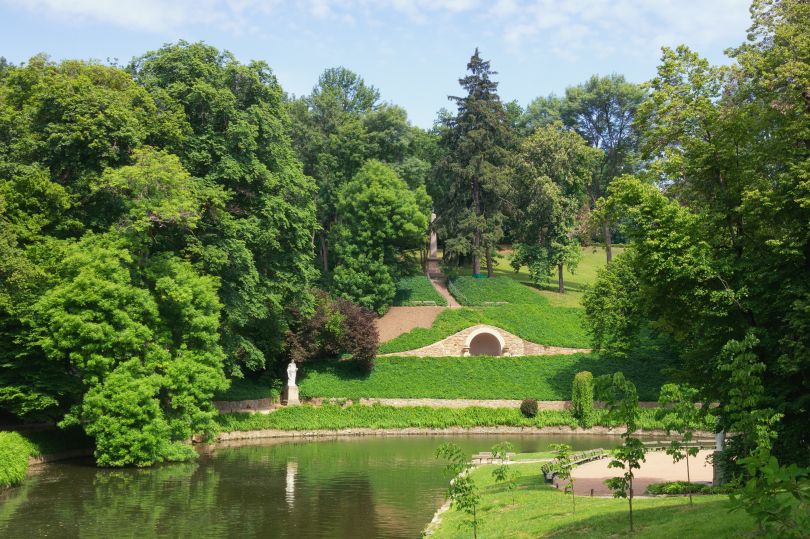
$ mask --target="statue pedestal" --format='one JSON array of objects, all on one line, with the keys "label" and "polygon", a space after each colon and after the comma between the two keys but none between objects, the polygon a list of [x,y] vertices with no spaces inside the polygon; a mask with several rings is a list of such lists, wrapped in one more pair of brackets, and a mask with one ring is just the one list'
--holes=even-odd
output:
[{"label": "statue pedestal", "polygon": [[288,406],[293,405],[300,405],[299,394],[299,390],[298,386],[291,386],[287,385],[284,390],[282,397],[282,403]]}]

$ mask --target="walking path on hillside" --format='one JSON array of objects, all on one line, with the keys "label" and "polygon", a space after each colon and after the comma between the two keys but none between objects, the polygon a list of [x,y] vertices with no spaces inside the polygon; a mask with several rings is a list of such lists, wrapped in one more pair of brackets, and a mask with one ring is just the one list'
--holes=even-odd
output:
[{"label": "walking path on hillside", "polygon": [[430,278],[431,283],[438,293],[447,300],[449,308],[457,308],[461,307],[461,306],[448,290],[446,277],[442,277],[440,278]]}]

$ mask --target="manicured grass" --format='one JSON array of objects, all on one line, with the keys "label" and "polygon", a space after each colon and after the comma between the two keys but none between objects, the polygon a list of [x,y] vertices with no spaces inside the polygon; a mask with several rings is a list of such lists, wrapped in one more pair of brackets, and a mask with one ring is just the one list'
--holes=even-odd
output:
[{"label": "manicured grass", "polygon": [[480,306],[493,305],[501,303],[520,304],[549,304],[545,299],[530,288],[514,279],[506,277],[480,278],[475,278],[471,276],[463,276],[450,280],[448,286],[450,293],[457,299],[460,304],[467,306]]},{"label": "manicured grass", "polygon": [[381,345],[378,352],[382,354],[393,353],[416,349],[431,344],[466,328],[478,324],[487,324],[499,327],[529,341],[545,345],[578,348],[589,348],[590,340],[584,326],[584,315],[582,309],[553,307],[537,295],[541,303],[520,305],[500,305],[491,307],[477,308],[448,309],[440,313],[430,328],[416,328]]},{"label": "manicured grass", "polygon": [[[585,287],[595,281],[598,270],[606,264],[606,257],[604,248],[600,246],[582,247],[582,258],[574,274],[566,271],[564,275],[566,294],[560,294],[557,290],[556,275],[552,275],[548,281],[539,285],[531,284],[527,267],[522,267],[516,273],[509,263],[509,255],[505,253],[496,259],[494,275],[506,277],[522,283],[527,283],[540,295],[548,300],[552,306],[563,307],[580,307]],[[613,257],[618,256],[624,249],[620,246],[613,246]],[[460,275],[469,275],[471,272],[469,267],[460,268]]]},{"label": "manicured grass", "polygon": [[[268,414],[249,414],[245,413],[223,414],[216,418],[222,432],[270,429],[297,431],[304,430],[325,430],[355,428],[393,429],[400,428],[429,428],[514,426],[529,427],[563,426],[576,427],[577,423],[569,411],[540,410],[535,418],[525,418],[517,408],[489,408],[477,407],[461,408],[395,407],[380,405],[365,406],[359,405],[342,406],[326,404],[322,406],[302,406],[282,408]],[[654,410],[642,410],[640,424],[643,429],[661,429],[661,423],[654,419]],[[604,413],[600,410],[597,415],[596,425],[611,426],[604,419]]]},{"label": "manicured grass", "polygon": [[[575,514],[571,508],[571,497],[544,483],[538,472],[538,464],[515,464],[521,475],[514,495],[495,483],[492,477],[492,466],[483,466],[473,471],[473,477],[482,494],[478,514],[482,521],[478,536],[524,538],[547,537],[624,537],[629,535],[627,501],[622,499],[577,497]],[[690,508],[684,498],[635,498],[634,505],[635,538],[717,538],[748,537],[755,529],[755,523],[743,512],[729,513],[730,505],[727,496],[705,496],[696,498],[694,507]],[[468,517],[452,509],[443,514],[441,523],[432,536],[439,539],[470,538],[472,534],[470,528],[458,526]]]},{"label": "manicured grass", "polygon": [[641,400],[657,400],[660,387],[665,380],[661,372],[664,363],[652,361],[640,362],[629,360],[622,361],[600,357],[596,354],[575,354],[555,356],[490,357],[483,356],[432,358],[402,357],[379,357],[371,374],[362,373],[350,362],[316,362],[304,364],[299,372],[301,396],[310,397],[349,398],[355,399],[363,397],[376,398],[516,399],[533,398],[540,400],[570,400],[573,375],[582,370],[591,371],[595,376],[621,371],[636,384]]},{"label": "manicured grass", "polygon": [[396,294],[393,303],[394,306],[417,306],[426,305],[447,306],[447,301],[435,289],[426,276],[422,275],[406,277],[401,278],[396,284]]}]

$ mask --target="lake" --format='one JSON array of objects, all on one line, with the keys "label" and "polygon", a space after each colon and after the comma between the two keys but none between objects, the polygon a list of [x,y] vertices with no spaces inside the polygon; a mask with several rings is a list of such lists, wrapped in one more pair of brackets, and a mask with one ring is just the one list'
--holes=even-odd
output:
[{"label": "lake", "polygon": [[196,538],[243,537],[284,538],[416,538],[445,499],[448,478],[443,472],[443,463],[434,458],[435,448],[447,440],[458,444],[471,454],[490,449],[494,444],[508,439],[519,452],[547,450],[550,443],[567,443],[578,449],[616,446],[620,438],[604,436],[411,436],[292,440],[260,440],[250,444],[210,446],[195,463],[171,464],[148,469],[99,469],[88,459],[73,460],[32,467],[28,480],[21,486],[0,493],[0,538],[58,537],[107,538],[192,537]]}]

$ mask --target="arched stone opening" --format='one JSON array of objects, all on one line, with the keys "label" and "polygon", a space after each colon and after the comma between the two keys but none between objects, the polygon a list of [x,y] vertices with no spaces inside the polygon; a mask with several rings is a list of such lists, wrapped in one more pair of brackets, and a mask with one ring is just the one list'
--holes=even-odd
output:
[{"label": "arched stone opening", "polygon": [[502,347],[499,341],[495,335],[491,333],[482,333],[472,338],[470,345],[470,356],[477,356],[482,355],[491,356],[500,356],[502,351]]},{"label": "arched stone opening", "polygon": [[494,356],[509,355],[509,352],[505,345],[504,339],[498,332],[493,329],[484,327],[475,330],[467,337],[463,351],[463,356],[477,356],[481,355]]}]

